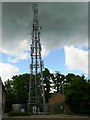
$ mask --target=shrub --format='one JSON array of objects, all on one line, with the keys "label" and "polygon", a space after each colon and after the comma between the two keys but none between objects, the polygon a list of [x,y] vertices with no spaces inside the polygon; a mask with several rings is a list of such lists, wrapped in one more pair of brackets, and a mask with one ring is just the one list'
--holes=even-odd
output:
[{"label": "shrub", "polygon": [[24,112],[17,112],[11,111],[10,113],[9,111],[9,116],[30,116],[31,114],[32,113]]}]

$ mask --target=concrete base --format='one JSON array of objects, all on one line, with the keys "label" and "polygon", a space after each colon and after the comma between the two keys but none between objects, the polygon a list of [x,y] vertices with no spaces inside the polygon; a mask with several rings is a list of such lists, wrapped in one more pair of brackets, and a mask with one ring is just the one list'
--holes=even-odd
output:
[{"label": "concrete base", "polygon": [[33,115],[29,117],[28,116],[26,117],[27,116],[19,117],[10,117],[6,120],[89,120],[89,118],[87,117],[77,116],[63,115]]}]

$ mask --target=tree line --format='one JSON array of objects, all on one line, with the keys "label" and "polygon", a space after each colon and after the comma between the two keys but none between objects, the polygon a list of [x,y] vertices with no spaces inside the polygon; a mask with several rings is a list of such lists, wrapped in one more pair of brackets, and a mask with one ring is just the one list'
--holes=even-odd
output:
[{"label": "tree line", "polygon": [[[86,79],[84,75],[80,76],[81,75],[76,75],[72,73],[68,73],[67,75],[62,74],[59,72],[58,71],[54,73],[50,73],[50,72],[46,67],[45,70],[43,72],[44,85],[45,91],[45,99],[47,104],[49,101],[49,99],[54,93],[59,92],[65,95],[65,101],[66,103],[70,108],[73,113],[80,114],[90,114],[90,80]],[[12,109],[12,104],[27,104],[28,100],[29,84],[30,74],[25,73],[25,74],[13,76],[12,79],[8,79],[5,83],[6,99],[6,112],[10,112]]]}]

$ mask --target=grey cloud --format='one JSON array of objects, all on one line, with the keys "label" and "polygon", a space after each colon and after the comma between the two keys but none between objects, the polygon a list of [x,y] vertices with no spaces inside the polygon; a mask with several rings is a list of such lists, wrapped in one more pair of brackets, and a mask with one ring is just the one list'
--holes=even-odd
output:
[{"label": "grey cloud", "polygon": [[[82,44],[86,42],[86,39],[88,39],[88,4],[86,3],[51,3],[47,4],[46,2],[47,7],[45,7],[42,6],[45,6],[45,5],[41,5],[44,10],[42,11],[45,11],[46,8],[47,14],[47,18],[45,15],[46,19],[42,19],[42,14],[41,17],[42,22],[41,20],[41,22],[44,27],[43,30],[43,36],[48,40],[47,45],[50,40],[52,44],[50,44],[52,48],[56,47],[58,44],[58,46],[62,46],[66,44]],[[44,17],[44,15],[41,10],[41,12],[43,15]],[[47,9],[47,8],[48,6],[48,10]],[[49,41],[48,39],[49,37]]]},{"label": "grey cloud", "polygon": [[44,0],[46,1],[42,0],[12,0],[14,1],[10,0],[1,0],[4,2],[89,2],[89,0]]},{"label": "grey cloud", "polygon": [[3,18],[2,16],[3,23],[2,21],[3,30],[2,28],[3,32],[3,41],[10,40],[19,37],[17,38],[21,37],[21,39],[24,33],[25,35],[28,29],[26,25],[26,23],[29,27],[29,21],[30,19],[31,21],[30,16],[28,12],[29,12],[28,10],[30,9],[26,9],[30,7],[30,3],[29,5],[29,7],[27,3],[3,3],[2,10]]},{"label": "grey cloud", "polygon": [[0,47],[1,49],[2,41],[2,3],[0,1]]},{"label": "grey cloud", "polygon": [[[43,28],[41,34],[41,41],[44,46],[48,49],[51,49],[59,47],[64,47],[62,46],[67,45],[80,44],[81,45],[87,42],[88,36],[88,3],[77,3],[79,2],[72,3],[65,2],[52,3],[47,2],[43,3],[38,3],[39,9],[39,21]],[[15,3],[3,3],[3,7],[2,12],[3,16],[2,28],[3,34],[3,48],[9,49],[8,48],[13,46],[14,47],[13,45],[17,46],[18,42],[19,42],[24,39],[26,35],[26,40],[27,38],[29,43],[31,39],[30,35],[31,31],[32,19],[33,16],[31,8],[31,3],[29,2],[20,2],[22,3],[17,2]],[[28,36],[29,34],[29,38]]]}]

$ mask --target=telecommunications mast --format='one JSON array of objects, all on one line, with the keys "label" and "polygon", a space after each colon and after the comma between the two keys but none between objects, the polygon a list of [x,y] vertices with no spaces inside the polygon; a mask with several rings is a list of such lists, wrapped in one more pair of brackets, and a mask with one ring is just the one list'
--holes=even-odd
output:
[{"label": "telecommunications mast", "polygon": [[38,7],[36,3],[35,2],[32,6],[33,13],[33,17],[32,32],[32,36],[31,51],[30,55],[31,57],[30,72],[29,90],[28,106],[28,111],[32,113],[30,114],[40,114],[45,113],[45,94],[44,89],[43,76],[43,72],[42,72],[44,65],[43,67],[43,62],[41,56],[41,51],[40,36],[40,31],[42,27],[39,25],[38,20]]}]

